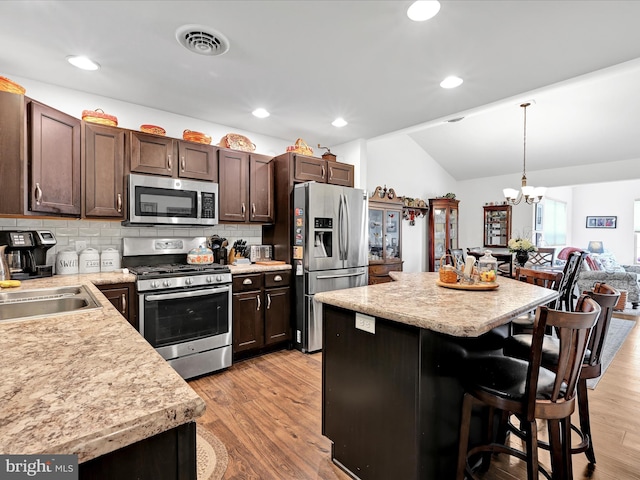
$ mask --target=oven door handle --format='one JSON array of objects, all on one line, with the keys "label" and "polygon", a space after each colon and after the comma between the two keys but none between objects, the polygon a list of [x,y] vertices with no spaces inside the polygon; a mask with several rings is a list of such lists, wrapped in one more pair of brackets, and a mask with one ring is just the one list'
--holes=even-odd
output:
[{"label": "oven door handle", "polygon": [[145,295],[145,301],[157,301],[175,299],[194,297],[213,295],[230,291],[230,287],[219,287],[204,290],[190,291],[165,294]]}]

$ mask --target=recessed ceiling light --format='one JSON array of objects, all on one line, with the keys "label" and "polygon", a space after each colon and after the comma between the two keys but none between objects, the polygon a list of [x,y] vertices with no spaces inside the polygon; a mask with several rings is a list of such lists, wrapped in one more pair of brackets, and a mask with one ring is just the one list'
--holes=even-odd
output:
[{"label": "recessed ceiling light", "polygon": [[270,116],[270,114],[266,109],[262,108],[257,108],[251,113],[255,116],[259,118],[265,118]]},{"label": "recessed ceiling light", "polygon": [[459,86],[464,82],[461,78],[454,76],[450,76],[446,78],[440,83],[440,87],[448,89],[455,88]]},{"label": "recessed ceiling light", "polygon": [[94,71],[92,70],[97,70],[101,67],[98,63],[94,62],[88,58],[84,56],[67,56],[66,58],[69,63],[75,66],[80,69]]},{"label": "recessed ceiling light", "polygon": [[338,127],[343,127],[347,125],[349,123],[342,118],[340,117],[338,118],[336,118],[332,123],[333,126]]},{"label": "recessed ceiling light", "polygon": [[407,11],[407,15],[411,20],[416,21],[425,21],[434,17],[439,11],[441,6],[439,1],[431,0],[426,1],[416,1],[410,5]]}]

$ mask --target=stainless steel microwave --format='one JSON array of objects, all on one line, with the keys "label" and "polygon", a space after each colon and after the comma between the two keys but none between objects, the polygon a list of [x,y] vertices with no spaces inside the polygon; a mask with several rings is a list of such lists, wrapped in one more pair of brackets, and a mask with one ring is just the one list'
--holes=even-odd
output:
[{"label": "stainless steel microwave", "polygon": [[218,221],[218,184],[210,182],[162,177],[149,175],[130,174],[128,180],[128,215],[124,225],[187,225],[216,225]]}]

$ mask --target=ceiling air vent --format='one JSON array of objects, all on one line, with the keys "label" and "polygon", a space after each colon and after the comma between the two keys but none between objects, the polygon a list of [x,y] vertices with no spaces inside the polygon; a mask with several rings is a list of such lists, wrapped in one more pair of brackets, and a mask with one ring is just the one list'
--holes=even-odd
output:
[{"label": "ceiling air vent", "polygon": [[176,29],[176,37],[179,43],[192,52],[202,55],[214,56],[221,55],[227,52],[229,48],[229,42],[225,36],[209,27],[198,25],[185,25]]}]

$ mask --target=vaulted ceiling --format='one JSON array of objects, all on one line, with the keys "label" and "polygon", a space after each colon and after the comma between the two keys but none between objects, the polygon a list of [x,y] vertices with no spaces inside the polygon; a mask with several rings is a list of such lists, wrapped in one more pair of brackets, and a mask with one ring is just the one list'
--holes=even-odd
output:
[{"label": "vaulted ceiling", "polygon": [[[532,170],[640,158],[640,136],[638,132],[640,69],[640,1],[444,0],[439,15],[424,23],[412,22],[405,14],[410,1],[5,1],[0,1],[0,75],[23,77],[193,117],[242,130],[293,141],[300,136],[309,143],[333,146],[356,139],[367,139],[398,131],[409,134],[420,146],[458,180],[521,171],[523,131],[521,102],[529,99],[535,102],[528,110],[527,169]],[[202,56],[187,50],[176,41],[176,30],[187,23],[214,28],[230,41],[229,52],[219,56]],[[79,71],[64,60],[74,53],[91,57],[103,67],[95,72]],[[465,80],[459,88],[446,90],[438,86],[443,77],[454,74]],[[256,119],[250,111],[261,106],[272,112],[267,119]],[[332,127],[330,122],[339,115],[349,122],[345,128]],[[443,121],[461,117],[465,119],[450,124]]]}]

